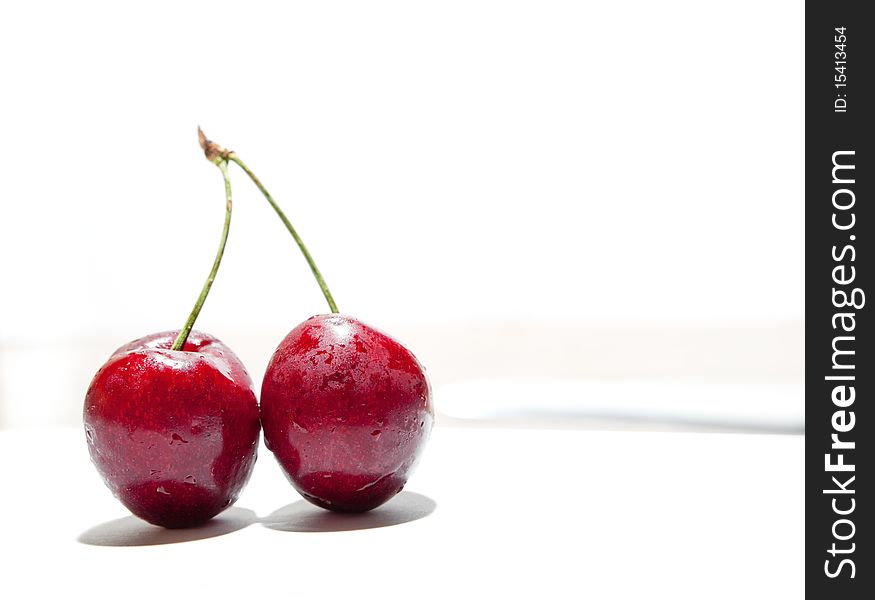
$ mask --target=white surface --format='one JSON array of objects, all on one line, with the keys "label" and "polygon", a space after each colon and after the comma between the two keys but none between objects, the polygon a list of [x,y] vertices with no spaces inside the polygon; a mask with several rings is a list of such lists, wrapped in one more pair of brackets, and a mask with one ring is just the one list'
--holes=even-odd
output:
[{"label": "white surface", "polygon": [[439,408],[442,415],[465,420],[509,420],[517,422],[553,422],[591,420],[620,422],[640,427],[669,427],[800,434],[804,432],[804,385],[800,383],[773,382],[741,383],[735,382],[709,383],[682,381],[611,382],[478,380],[447,384],[440,389]]},{"label": "white surface", "polygon": [[[421,467],[406,489],[411,492],[370,515],[347,520],[305,505],[285,481],[270,454],[262,448],[253,479],[233,510],[195,538],[259,518],[264,520],[224,535],[189,541],[125,517],[125,510],[112,498],[89,463],[83,433],[67,429],[0,433],[3,480],[0,520],[4,597],[65,597],[74,591],[87,598],[378,598],[538,597],[543,598],[801,598],[803,581],[803,437],[787,436],[630,432],[461,429],[437,427]],[[347,531],[280,531],[276,529],[339,529],[402,521],[406,509],[427,513],[433,501],[436,510],[422,518],[385,527]],[[82,543],[173,542],[132,548]]]}]

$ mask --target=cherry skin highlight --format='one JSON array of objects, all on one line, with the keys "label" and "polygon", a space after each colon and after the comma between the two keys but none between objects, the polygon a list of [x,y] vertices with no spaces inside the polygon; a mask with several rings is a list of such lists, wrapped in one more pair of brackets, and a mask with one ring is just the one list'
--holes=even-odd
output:
[{"label": "cherry skin highlight", "polygon": [[146,336],[119,348],[100,369],[91,383],[85,398],[84,423],[91,459],[111,491],[133,514],[153,524],[169,528],[191,527],[205,522],[232,504],[248,480],[255,462],[260,429],[258,409],[251,379],[239,359],[222,342],[207,334],[192,331],[181,351],[171,350],[177,331]]},{"label": "cherry skin highlight", "polygon": [[430,434],[434,419],[430,387],[422,367],[413,354],[393,338],[353,318],[337,314],[313,316],[292,330],[277,348],[269,364],[263,381],[261,397],[261,417],[267,446],[273,452],[293,486],[309,501],[323,508],[344,512],[360,512],[376,508],[400,492],[418,461]]}]

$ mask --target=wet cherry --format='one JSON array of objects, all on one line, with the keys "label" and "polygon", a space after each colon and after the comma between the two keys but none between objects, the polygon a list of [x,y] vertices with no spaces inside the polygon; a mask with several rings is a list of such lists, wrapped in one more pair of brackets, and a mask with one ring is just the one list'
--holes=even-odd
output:
[{"label": "wet cherry", "polygon": [[313,316],[290,332],[273,355],[262,383],[261,410],[265,439],[295,488],[308,500],[321,507],[339,511],[366,511],[381,505],[401,490],[421,455],[434,422],[428,381],[419,362],[404,346],[381,332],[353,318],[336,314]]},{"label": "wet cherry", "polygon": [[151,523],[170,528],[193,526],[207,521],[234,502],[246,483],[255,462],[259,430],[258,409],[250,378],[240,360],[220,341],[206,334],[192,331],[182,350],[170,350],[178,332],[165,332],[144,337],[118,349],[97,373],[87,392],[84,413],[85,431],[92,460],[109,488],[133,514]]}]

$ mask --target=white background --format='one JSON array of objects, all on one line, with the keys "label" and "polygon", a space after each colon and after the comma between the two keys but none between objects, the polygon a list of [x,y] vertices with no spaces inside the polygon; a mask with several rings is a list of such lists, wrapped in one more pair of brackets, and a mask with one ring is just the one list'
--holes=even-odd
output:
[{"label": "white background", "polygon": [[[802,437],[761,433],[801,433],[803,355],[803,2],[783,0],[718,3],[692,1],[192,2],[82,2],[10,2],[0,6],[0,430],[0,460],[7,485],[0,494],[0,558],[11,572],[0,592],[18,598],[86,591],[90,598],[255,594],[298,591],[305,596],[515,596],[622,598],[788,598],[802,595]],[[83,397],[90,379],[112,350],[131,339],[182,325],[212,263],[224,215],[221,176],[196,147],[196,125],[253,166],[306,240],[342,309],[398,337],[420,356],[434,385],[439,426],[409,489],[437,506],[432,516],[392,527],[371,528],[404,507],[398,499],[361,519],[372,525],[358,531],[277,532],[268,523],[281,507],[336,525],[296,496],[265,449],[239,504],[187,543],[132,518],[103,488],[88,461],[80,424]],[[240,355],[258,385],[274,347],[294,325],[327,308],[299,253],[263,199],[238,170],[232,169],[235,212],[225,260],[197,326],[221,338]],[[252,515],[252,525],[230,534],[201,540],[236,514]],[[163,544],[138,548],[105,548],[119,540]],[[688,431],[755,431],[759,435],[694,433]]]},{"label": "white background", "polygon": [[[256,170],[305,238],[343,310],[398,336],[420,354],[436,384],[473,376],[652,377],[770,377],[801,382],[803,295],[803,5],[798,2],[508,2],[462,2],[200,3],[15,2],[0,9],[0,286],[0,427],[76,423],[89,378],[114,347],[147,333],[181,326],[211,264],[224,216],[221,178],[196,147],[196,126],[235,151]],[[241,355],[257,381],[273,348],[294,324],[327,308],[303,261],[270,209],[239,171],[234,171],[235,213],[225,261],[197,327],[219,336]]]}]

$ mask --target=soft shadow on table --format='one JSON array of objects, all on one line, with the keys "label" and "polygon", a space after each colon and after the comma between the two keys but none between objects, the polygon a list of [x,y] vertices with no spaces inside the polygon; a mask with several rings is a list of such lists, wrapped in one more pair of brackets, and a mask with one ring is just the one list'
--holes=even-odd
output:
[{"label": "soft shadow on table", "polygon": [[304,500],[297,501],[277,510],[260,521],[263,526],[274,530],[290,532],[333,532],[380,528],[402,524],[423,518],[431,514],[437,506],[436,502],[427,496],[411,492],[402,492],[386,504],[366,513],[335,513],[317,507]]},{"label": "soft shadow on table", "polygon": [[205,524],[197,527],[181,529],[166,529],[149,524],[135,517],[130,516],[110,521],[96,526],[84,532],[77,538],[80,543],[99,546],[147,546],[180,543],[220,536],[240,530],[258,521],[257,516],[253,510],[237,507],[231,507]]}]

